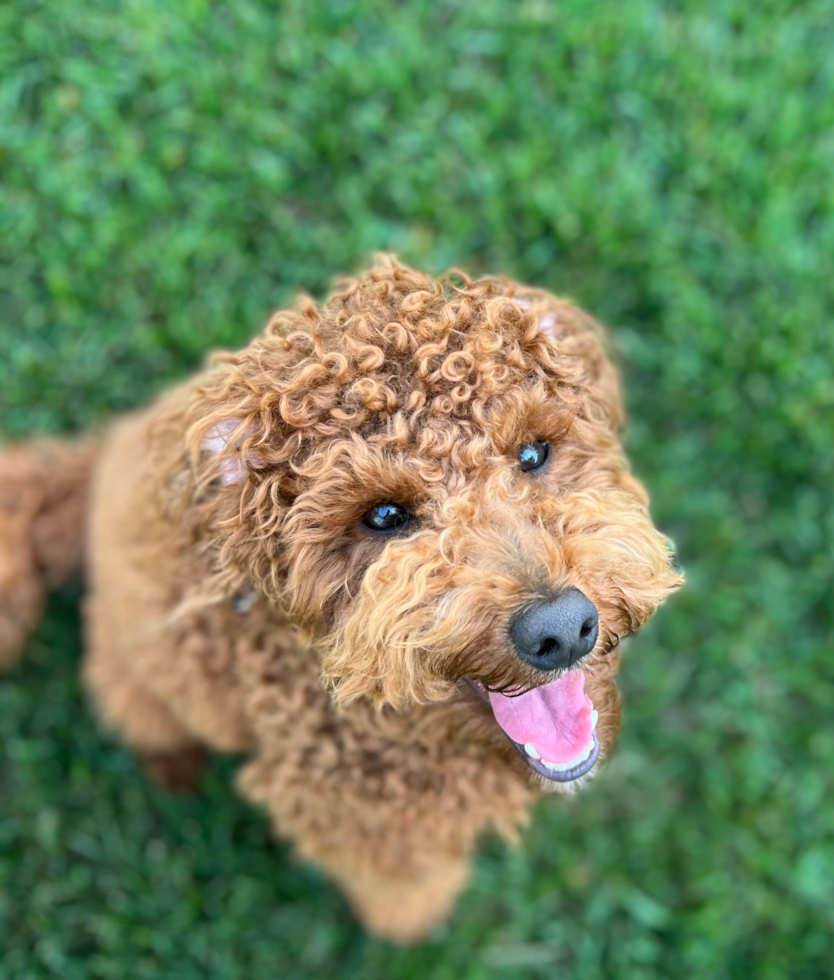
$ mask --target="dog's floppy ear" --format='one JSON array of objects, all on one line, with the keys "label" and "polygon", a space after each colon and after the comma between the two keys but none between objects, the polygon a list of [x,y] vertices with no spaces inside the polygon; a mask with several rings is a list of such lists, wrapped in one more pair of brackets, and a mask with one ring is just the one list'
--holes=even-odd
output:
[{"label": "dog's floppy ear", "polygon": [[265,469],[267,465],[268,444],[279,442],[270,410],[263,405],[263,392],[253,384],[247,372],[249,353],[248,349],[236,355],[220,355],[217,366],[201,378],[201,383],[192,390],[185,418],[186,448],[197,486],[204,490],[210,485],[223,488],[247,483],[251,474]]},{"label": "dog's floppy ear", "polygon": [[243,447],[245,443],[250,442],[255,434],[254,424],[243,419],[227,417],[216,420],[200,439],[200,450],[210,460],[216,461],[217,475],[221,483],[226,486],[240,483],[247,478],[250,469],[258,469],[261,463],[261,457],[253,450],[245,451]]},{"label": "dog's floppy ear", "polygon": [[611,431],[620,432],[624,422],[624,416],[618,378],[607,352],[606,333],[599,323],[574,304],[542,292],[531,292],[529,296],[516,296],[512,299],[524,312],[533,318],[538,335],[546,337],[556,348],[568,365],[582,365],[583,383],[588,386],[588,394],[593,403],[596,415]]},{"label": "dog's floppy ear", "polygon": [[[558,337],[558,320],[556,312],[551,309],[543,311],[538,319],[538,330],[546,336],[555,341]],[[526,313],[530,312],[535,305],[531,299],[523,298],[516,298],[515,303]]]},{"label": "dog's floppy ear", "polygon": [[294,448],[287,445],[287,428],[269,402],[268,379],[257,387],[248,368],[249,349],[225,358],[200,377],[194,386],[183,391],[177,407],[177,416],[160,436],[172,446],[167,478],[162,485],[160,502],[174,532],[203,564],[204,572],[194,594],[213,600],[230,595],[243,585],[255,585],[260,591],[274,597],[280,589],[281,527],[288,500],[282,484],[288,469],[283,454]]},{"label": "dog's floppy ear", "polygon": [[[557,320],[556,312],[552,309],[546,309],[537,316],[537,326],[539,331],[555,341],[558,335]],[[514,301],[517,306],[521,308],[524,313],[531,313],[534,309],[535,304],[533,298],[519,297],[514,297]]]}]

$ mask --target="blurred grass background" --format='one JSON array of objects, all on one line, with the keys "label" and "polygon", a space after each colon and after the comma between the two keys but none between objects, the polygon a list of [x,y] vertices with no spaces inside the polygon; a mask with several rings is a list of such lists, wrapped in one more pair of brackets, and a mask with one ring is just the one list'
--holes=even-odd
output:
[{"label": "blurred grass background", "polygon": [[147,784],[131,757],[98,733],[79,692],[77,595],[59,595],[20,667],[0,682],[0,978],[398,978],[822,978],[831,976],[834,917],[834,590],[834,274],[834,4],[829,0],[739,2],[417,0],[235,1],[10,0],[0,6],[0,423],[4,437],[83,429],[148,398],[197,364],[209,347],[243,344],[298,288],[320,293],[332,277],[385,248],[422,267],[501,271],[571,296],[611,325],[626,377],[633,463],[652,491],[657,522],[677,540],[690,584],[631,646],[623,668],[624,728],[617,756],[579,801],[543,804],[521,851],[487,842],[457,917],[421,948],[404,952],[363,936],[332,886],[271,841],[264,817],[237,801],[230,786],[235,761],[215,761],[198,799],[171,799]]}]

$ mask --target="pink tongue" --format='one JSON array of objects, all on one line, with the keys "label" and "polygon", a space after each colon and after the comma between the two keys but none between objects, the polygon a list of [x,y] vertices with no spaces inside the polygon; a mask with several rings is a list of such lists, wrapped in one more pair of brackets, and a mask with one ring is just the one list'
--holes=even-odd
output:
[{"label": "pink tongue", "polygon": [[591,739],[593,729],[591,717],[593,704],[584,692],[584,672],[576,670],[548,684],[513,697],[490,691],[489,699],[497,722],[510,738],[523,745],[531,742],[542,759],[559,764],[565,764],[574,760],[586,749]]}]

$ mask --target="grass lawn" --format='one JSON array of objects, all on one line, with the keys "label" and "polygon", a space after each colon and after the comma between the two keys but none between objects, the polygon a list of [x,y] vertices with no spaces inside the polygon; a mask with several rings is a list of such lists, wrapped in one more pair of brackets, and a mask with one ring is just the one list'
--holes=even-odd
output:
[{"label": "grass lawn", "polygon": [[148,784],[131,757],[98,732],[75,679],[80,649],[77,592],[58,595],[21,664],[0,681],[0,979],[214,980],[563,978],[633,980],[830,978],[834,940],[834,183],[834,2],[579,0],[234,1],[9,0],[0,6],[0,430],[5,438],[83,429],[149,397],[189,371],[211,347],[241,344],[298,289],[320,293],[332,277],[384,248],[431,270],[502,271],[573,297],[611,325],[628,387],[630,454],[653,494],[656,522],[676,540],[690,583],[630,646],[621,673],[626,709],[618,753],[590,790],[573,804],[544,803],[520,851],[487,840],[457,917],[422,947],[403,951],[363,936],[330,883],[270,839],[265,817],[236,799],[230,785],[238,760],[215,760],[197,799],[172,799]]}]

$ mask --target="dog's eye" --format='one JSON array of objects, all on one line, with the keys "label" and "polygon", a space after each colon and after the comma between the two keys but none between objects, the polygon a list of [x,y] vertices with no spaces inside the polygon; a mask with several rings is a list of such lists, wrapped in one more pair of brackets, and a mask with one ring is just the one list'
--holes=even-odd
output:
[{"label": "dog's eye", "polygon": [[522,471],[529,472],[538,470],[544,465],[549,456],[549,444],[544,441],[534,441],[525,444],[520,447],[518,451],[519,467]]},{"label": "dog's eye", "polygon": [[363,515],[362,522],[365,526],[375,531],[391,532],[400,530],[411,520],[412,516],[405,508],[395,503],[385,502],[373,506]]}]

